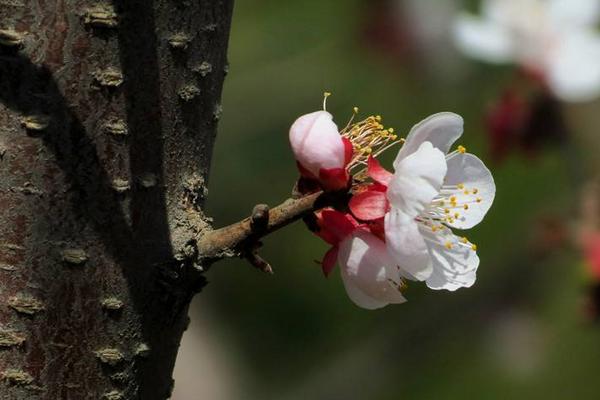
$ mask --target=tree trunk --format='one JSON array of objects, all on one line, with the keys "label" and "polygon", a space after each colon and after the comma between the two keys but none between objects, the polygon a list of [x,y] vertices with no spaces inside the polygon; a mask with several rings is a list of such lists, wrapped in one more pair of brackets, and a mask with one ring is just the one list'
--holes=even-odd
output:
[{"label": "tree trunk", "polygon": [[173,384],[171,374],[181,336],[187,325],[187,308],[193,294],[205,284],[197,260],[196,240],[208,226],[202,210],[215,132],[220,113],[220,94],[226,69],[226,51],[233,0],[126,0],[102,3],[89,0],[0,0],[0,267],[0,399],[167,399]]}]

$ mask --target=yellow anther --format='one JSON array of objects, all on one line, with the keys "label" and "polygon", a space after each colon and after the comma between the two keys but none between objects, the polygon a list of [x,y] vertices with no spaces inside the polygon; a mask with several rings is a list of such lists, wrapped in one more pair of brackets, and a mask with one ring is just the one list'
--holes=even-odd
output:
[{"label": "yellow anther", "polygon": [[466,152],[466,148],[464,146],[460,145],[459,145],[457,150],[458,150],[459,153],[464,154]]},{"label": "yellow anther", "polygon": [[466,237],[462,237],[460,240],[461,242],[465,244],[468,243],[468,239]]},{"label": "yellow anther", "polygon": [[405,141],[405,138],[401,138],[400,141],[401,143],[405,143],[406,139]]},{"label": "yellow anther", "polygon": [[397,139],[397,135],[391,135],[391,139],[394,140],[396,140]]},{"label": "yellow anther", "polygon": [[370,147],[365,148],[363,151],[367,154],[371,154],[372,152],[372,148]]},{"label": "yellow anther", "polygon": [[435,226],[432,226],[431,229],[432,232],[435,232],[439,229]]},{"label": "yellow anther", "polygon": [[462,192],[466,195],[469,195],[470,193],[470,191],[468,190],[464,190],[464,192]]},{"label": "yellow anther", "polygon": [[455,219],[457,219],[461,216],[460,215],[459,213],[455,213],[454,216]]},{"label": "yellow anther", "polygon": [[400,283],[398,286],[398,290],[401,292],[406,290],[407,288],[408,290],[408,284],[402,279],[401,278]]},{"label": "yellow anther", "polygon": [[394,128],[388,128],[388,130],[391,134],[392,133],[394,132]]},{"label": "yellow anther", "polygon": [[472,243],[471,248],[473,251],[477,251],[477,245],[473,244]]},{"label": "yellow anther", "polygon": [[331,92],[326,92],[328,91],[324,92],[324,97],[328,97],[331,96]]},{"label": "yellow anther", "polygon": [[474,188],[472,191],[473,194],[476,194],[480,191],[476,188]]},{"label": "yellow anther", "polygon": [[457,185],[457,188],[462,190],[463,188],[464,190],[464,184],[461,183]]},{"label": "yellow anther", "polygon": [[354,113],[357,114],[359,112],[359,108],[355,106],[353,109]]},{"label": "yellow anther", "polygon": [[476,200],[477,203],[481,203],[482,202],[482,198],[480,197],[479,196]]},{"label": "yellow anther", "polygon": [[450,202],[455,203],[457,200],[456,196],[451,196],[450,198]]},{"label": "yellow anther", "polygon": [[463,208],[464,210],[468,210],[469,209],[469,205],[468,204],[464,204]]},{"label": "yellow anther", "polygon": [[376,121],[381,121],[382,117],[380,115],[376,115],[375,118]]},{"label": "yellow anther", "polygon": [[450,212],[450,210],[446,208],[445,210],[444,208],[444,213],[447,214],[451,213]]},{"label": "yellow anther", "polygon": [[448,241],[445,243],[445,247],[449,250],[453,249],[452,248],[452,243]]}]

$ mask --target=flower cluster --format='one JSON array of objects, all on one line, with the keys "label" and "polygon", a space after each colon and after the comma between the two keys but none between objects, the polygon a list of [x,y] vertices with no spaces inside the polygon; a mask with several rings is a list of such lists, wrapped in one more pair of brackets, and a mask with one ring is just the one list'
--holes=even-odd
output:
[{"label": "flower cluster", "polygon": [[[495,185],[491,174],[482,161],[461,146],[450,152],[451,146],[463,133],[463,120],[459,115],[446,112],[433,115],[413,127],[406,139],[399,139],[391,128],[384,128],[380,116],[372,116],[362,121],[350,123],[339,132],[329,112],[320,111],[300,117],[293,125],[290,132],[290,141],[303,179],[308,179],[321,190],[351,193],[350,200],[343,206],[324,209],[316,213],[317,235],[332,246],[322,261],[323,272],[329,276],[337,262],[347,294],[358,306],[368,309],[380,308],[388,304],[406,302],[402,293],[407,280],[425,281],[429,288],[452,290],[470,286],[474,283],[479,262],[475,245],[465,237],[455,235],[451,228],[468,229],[479,223],[490,208],[495,195]],[[383,168],[375,157],[396,143],[403,144],[393,164],[394,173]]]},{"label": "flower cluster", "polygon": [[503,63],[514,62],[541,79],[558,98],[567,102],[588,101],[600,96],[600,34],[596,28],[600,20],[600,0],[483,0],[481,18],[467,13],[462,13],[457,17],[454,29],[454,37],[459,48],[468,55],[491,63]]}]

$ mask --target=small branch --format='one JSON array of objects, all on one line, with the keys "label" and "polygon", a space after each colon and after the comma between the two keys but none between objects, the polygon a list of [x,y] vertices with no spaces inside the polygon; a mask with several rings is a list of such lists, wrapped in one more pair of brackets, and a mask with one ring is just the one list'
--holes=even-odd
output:
[{"label": "small branch", "polygon": [[251,264],[265,272],[272,273],[272,267],[258,255],[257,250],[260,246],[260,238],[261,238],[302,218],[319,209],[334,203],[336,196],[319,192],[296,199],[288,199],[278,206],[271,209],[265,205],[258,205],[254,207],[252,216],[231,225],[207,233],[198,240],[198,250],[201,257],[207,259],[218,259],[230,255],[237,255],[247,259]]}]

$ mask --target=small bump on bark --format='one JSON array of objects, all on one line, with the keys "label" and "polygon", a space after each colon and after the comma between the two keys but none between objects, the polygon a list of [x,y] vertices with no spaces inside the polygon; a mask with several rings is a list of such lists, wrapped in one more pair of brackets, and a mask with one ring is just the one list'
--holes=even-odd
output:
[{"label": "small bump on bark", "polygon": [[96,70],[92,75],[93,76],[95,85],[99,87],[112,88],[112,89],[117,88],[123,84],[124,78],[122,72],[118,68],[114,67],[107,67],[109,68]]},{"label": "small bump on bark", "polygon": [[0,29],[0,46],[3,47],[15,49],[19,49],[23,47],[25,34],[18,32],[11,29]]},{"label": "small bump on bark", "polygon": [[203,62],[199,64],[192,67],[192,71],[199,74],[200,76],[205,77],[212,72],[212,64],[206,61],[203,61]]},{"label": "small bump on bark", "polygon": [[62,260],[66,263],[73,265],[82,265],[86,263],[89,259],[89,257],[85,250],[72,248],[70,249],[66,249],[62,251]]},{"label": "small bump on bark", "polygon": [[150,173],[145,173],[147,174],[143,174],[139,179],[139,182],[141,186],[145,189],[149,189],[156,186],[158,183],[158,178],[156,174]]},{"label": "small bump on bark", "polygon": [[21,121],[22,126],[28,131],[35,132],[39,132],[43,131],[47,129],[50,123],[51,119],[49,116],[41,114],[34,114],[36,115],[31,115],[23,117]]},{"label": "small bump on bark", "polygon": [[222,115],[223,109],[222,105],[220,103],[216,103],[213,112],[213,117],[214,121],[219,121]]},{"label": "small bump on bark", "polygon": [[130,181],[118,178],[112,181],[112,187],[117,193],[122,194],[123,194],[130,190],[131,187],[129,182]]},{"label": "small bump on bark", "polygon": [[25,335],[21,332],[13,330],[0,329],[0,347],[5,348],[19,346],[23,344],[26,340]]},{"label": "small bump on bark", "polygon": [[145,343],[139,343],[134,352],[136,357],[147,358],[149,355],[151,350],[149,346]]},{"label": "small bump on bark", "polygon": [[123,400],[124,398],[124,396],[122,392],[115,390],[108,392],[103,394],[102,398],[108,400]]},{"label": "small bump on bark", "polygon": [[12,272],[17,270],[17,267],[13,265],[10,264],[0,263],[0,270],[2,270],[8,272]]},{"label": "small bump on bark", "polygon": [[125,372],[121,371],[120,372],[116,372],[112,374],[109,376],[110,380],[114,382],[119,384],[123,384],[127,382],[130,378],[129,374]]},{"label": "small bump on bark", "polygon": [[192,40],[190,36],[185,33],[181,32],[178,32],[173,34],[168,38],[168,42],[171,47],[172,48],[178,50],[183,50],[187,49],[188,45],[191,41]]},{"label": "small bump on bark", "polygon": [[115,348],[104,348],[94,352],[95,356],[99,359],[99,361],[103,363],[111,366],[115,366],[119,364],[124,361],[124,357],[123,353],[119,350]]},{"label": "small bump on bark", "polygon": [[91,27],[96,28],[116,28],[118,25],[118,16],[115,11],[113,6],[108,4],[101,4],[90,8],[84,13],[83,18],[84,24]]},{"label": "small bump on bark", "polygon": [[2,378],[11,384],[17,386],[25,386],[31,384],[34,380],[32,376],[28,373],[22,370],[18,369],[6,369],[2,374]]},{"label": "small bump on bark", "polygon": [[186,102],[190,102],[191,101],[200,95],[201,91],[200,90],[196,85],[192,84],[188,84],[181,87],[178,91],[178,95],[180,99]]},{"label": "small bump on bark", "polygon": [[129,132],[128,131],[128,127],[125,121],[121,119],[116,118],[110,119],[103,125],[103,131],[107,134],[111,135],[117,138],[122,138],[128,136]]},{"label": "small bump on bark", "polygon": [[17,312],[23,314],[29,315],[33,315],[44,310],[45,308],[43,303],[39,300],[35,298],[30,295],[22,293],[8,299],[8,305],[12,308]]},{"label": "small bump on bark", "polygon": [[123,301],[115,297],[109,297],[101,300],[101,304],[102,308],[108,311],[118,311],[122,309],[124,305]]}]

